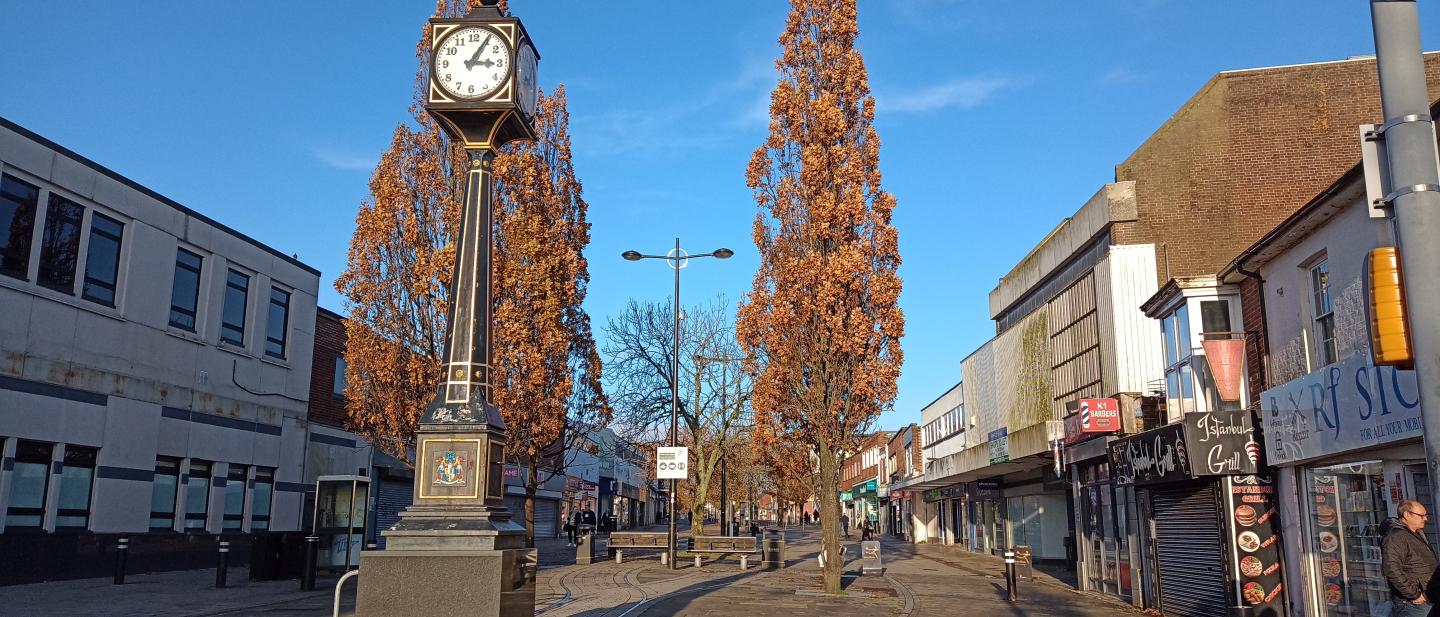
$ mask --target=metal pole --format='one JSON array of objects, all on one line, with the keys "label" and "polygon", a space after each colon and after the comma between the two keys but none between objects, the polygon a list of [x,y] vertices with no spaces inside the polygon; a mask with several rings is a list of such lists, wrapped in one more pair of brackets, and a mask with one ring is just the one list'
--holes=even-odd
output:
[{"label": "metal pole", "polygon": [[1005,564],[1005,573],[1007,589],[1007,598],[1009,602],[1013,603],[1018,600],[1018,592],[1016,582],[1016,564],[1015,553],[1013,549],[1008,549],[1004,552]]},{"label": "metal pole", "polygon": [[125,574],[127,557],[129,545],[129,539],[125,537],[121,537],[117,540],[116,553],[115,568],[113,576],[113,584],[118,585],[123,585],[125,581]]},{"label": "metal pole", "polygon": [[1440,279],[1433,275],[1440,269],[1440,225],[1440,171],[1436,165],[1436,137],[1431,119],[1418,25],[1417,6],[1413,0],[1372,0],[1371,8],[1383,114],[1386,122],[1384,136],[1390,182],[1385,188],[1390,199],[1403,271],[1407,306],[1411,307],[1409,325],[1421,406],[1427,469],[1432,495],[1440,495],[1440,408],[1440,322],[1425,309],[1440,305]]},{"label": "metal pole", "polygon": [[222,539],[219,543],[218,559],[215,584],[216,588],[225,588],[227,575],[228,561],[228,557],[230,542]]},{"label": "metal pole", "polygon": [[[674,270],[673,340],[672,375],[672,397],[670,435],[670,445],[674,447],[678,446],[677,436],[678,428],[677,418],[678,412],[678,392],[680,340],[680,269],[681,265],[680,240],[677,236],[675,243],[674,259],[671,265]],[[676,479],[670,478],[670,497],[669,498],[671,513],[668,530],[669,569],[676,569],[676,547],[677,543],[676,526],[676,496],[677,484]]]},{"label": "metal pole", "polygon": [[301,591],[313,591],[315,587],[315,575],[319,537],[312,535],[305,537],[306,544],[303,565],[303,569],[300,580]]},{"label": "metal pole", "polygon": [[728,465],[723,453],[721,456],[721,494],[722,510],[721,514],[722,530],[722,534],[727,535],[732,535],[730,524],[734,517],[733,516],[728,498],[727,476],[728,472]]}]

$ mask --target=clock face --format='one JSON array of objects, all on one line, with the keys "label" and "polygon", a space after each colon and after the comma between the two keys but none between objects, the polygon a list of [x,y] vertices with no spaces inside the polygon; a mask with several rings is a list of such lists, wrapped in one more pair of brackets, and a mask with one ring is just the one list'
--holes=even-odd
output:
[{"label": "clock face", "polygon": [[441,41],[434,51],[432,61],[435,84],[452,96],[462,99],[479,99],[494,93],[504,82],[510,71],[511,50],[505,38],[495,31],[480,27],[465,27],[452,32]]},{"label": "clock face", "polygon": [[522,111],[528,116],[533,116],[536,110],[538,94],[537,82],[537,59],[533,47],[523,44],[519,51],[517,59],[517,79],[518,83],[517,96],[517,102]]}]

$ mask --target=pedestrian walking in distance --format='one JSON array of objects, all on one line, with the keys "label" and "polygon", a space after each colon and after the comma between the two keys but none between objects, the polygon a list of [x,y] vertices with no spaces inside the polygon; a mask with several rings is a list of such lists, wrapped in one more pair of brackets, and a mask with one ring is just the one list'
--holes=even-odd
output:
[{"label": "pedestrian walking in distance", "polygon": [[1428,513],[1424,505],[1414,500],[1406,500],[1399,505],[1398,518],[1393,520],[1382,541],[1382,571],[1389,585],[1392,604],[1391,617],[1425,617],[1431,614],[1437,561],[1436,554],[1424,535],[1423,529],[1428,518]]},{"label": "pedestrian walking in distance", "polygon": [[844,537],[848,539],[849,537],[849,519],[848,515],[842,513],[840,517],[840,521]]}]

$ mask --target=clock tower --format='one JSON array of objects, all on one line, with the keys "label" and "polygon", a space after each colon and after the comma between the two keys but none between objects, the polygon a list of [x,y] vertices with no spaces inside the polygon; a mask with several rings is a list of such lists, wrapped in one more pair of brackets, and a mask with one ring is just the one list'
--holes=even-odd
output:
[{"label": "clock tower", "polygon": [[424,107],[452,140],[465,146],[466,183],[460,226],[456,233],[456,259],[442,360],[443,372],[435,398],[423,411],[415,442],[414,501],[392,528],[384,531],[386,551],[364,551],[357,607],[361,616],[382,615],[439,616],[533,614],[537,552],[525,546],[525,528],[503,507],[506,425],[491,399],[492,165],[496,149],[511,141],[534,139],[532,119],[536,107],[538,55],[520,20],[497,9],[498,0],[483,0],[464,17],[431,19],[429,79]]}]

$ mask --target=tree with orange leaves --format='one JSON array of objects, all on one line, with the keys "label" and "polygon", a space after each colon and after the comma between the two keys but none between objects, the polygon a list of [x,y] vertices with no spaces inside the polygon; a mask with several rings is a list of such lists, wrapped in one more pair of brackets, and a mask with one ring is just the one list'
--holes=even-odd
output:
[{"label": "tree with orange leaves", "polygon": [[[590,239],[585,205],[572,165],[563,85],[553,96],[541,96],[536,120],[538,140],[510,144],[495,157],[497,196],[493,220],[496,246],[491,299],[494,318],[494,401],[509,425],[509,455],[527,465],[526,535],[533,543],[533,494],[542,481],[538,466],[557,474],[567,462],[563,456],[574,437],[607,421],[610,413],[600,386],[601,371],[588,319],[581,307],[589,277],[582,251]],[[428,23],[416,51],[419,62],[412,113],[414,125],[401,124],[372,176],[370,197],[360,206],[346,270],[335,283],[349,303],[346,395],[350,429],[394,456],[407,461],[420,413],[436,394],[455,257],[453,234],[459,223],[467,155],[460,145],[449,142],[423,108],[430,39]],[[438,0],[436,16],[459,16],[479,2],[475,0]]]},{"label": "tree with orange leaves", "polygon": [[534,546],[534,500],[538,487],[568,466],[567,453],[573,454],[586,433],[609,422],[610,410],[601,386],[601,367],[588,316],[582,307],[589,278],[583,250],[590,240],[587,208],[572,166],[565,91],[561,85],[552,96],[541,93],[535,124],[538,139],[508,147],[495,160],[497,195],[494,214],[496,242],[493,291],[494,305],[494,401],[506,422],[509,454],[526,468],[524,517],[529,546]]},{"label": "tree with orange leaves", "polygon": [[825,563],[823,581],[826,593],[841,592],[838,526],[840,462],[878,415],[893,404],[902,357],[899,344],[905,320],[898,304],[901,287],[897,233],[891,222],[895,199],[883,190],[878,166],[879,138],[873,126],[874,106],[863,61],[855,45],[858,34],[856,0],[792,0],[777,67],[783,76],[771,96],[769,137],[755,152],[746,173],[759,207],[753,235],[761,256],[752,291],[741,308],[736,327],[755,376],[752,402],[758,424],[813,448],[816,459],[816,492],[820,505]]}]

